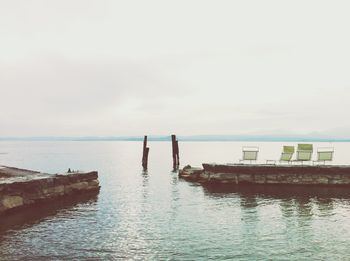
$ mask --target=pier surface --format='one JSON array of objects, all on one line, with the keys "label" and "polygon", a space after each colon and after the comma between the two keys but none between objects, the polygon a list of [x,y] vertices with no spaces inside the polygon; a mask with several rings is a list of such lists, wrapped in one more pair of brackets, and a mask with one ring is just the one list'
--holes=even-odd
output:
[{"label": "pier surface", "polygon": [[185,179],[198,182],[209,183],[221,183],[244,184],[280,184],[303,185],[321,185],[350,186],[350,166],[320,165],[316,166],[288,165],[270,165],[238,164],[227,165],[213,164],[209,164],[203,163],[203,168],[193,168],[188,166],[179,172],[179,176]]},{"label": "pier surface", "polygon": [[34,171],[3,166],[0,166],[0,215],[20,209],[34,204],[41,203],[52,200],[56,200],[61,197],[68,196],[75,194],[81,194],[90,191],[98,191],[100,187],[99,184],[97,171],[87,172],[78,172],[59,174],[50,174]]}]

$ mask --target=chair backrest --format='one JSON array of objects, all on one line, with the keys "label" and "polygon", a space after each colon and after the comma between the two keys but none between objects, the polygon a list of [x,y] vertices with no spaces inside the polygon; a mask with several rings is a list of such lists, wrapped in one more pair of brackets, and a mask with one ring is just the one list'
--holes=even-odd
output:
[{"label": "chair backrest", "polygon": [[291,161],[292,157],[294,153],[294,146],[283,146],[283,151],[281,155],[280,161]]},{"label": "chair backrest", "polygon": [[298,151],[311,151],[312,153],[313,149],[313,145],[311,144],[298,144]]},{"label": "chair backrest", "polygon": [[243,160],[257,160],[258,152],[259,152],[259,148],[257,147],[244,147],[242,148],[243,156]]},{"label": "chair backrest", "polygon": [[334,152],[334,148],[318,148],[317,153],[317,161],[332,161],[333,159]]},{"label": "chair backrest", "polygon": [[297,157],[296,161],[311,161],[311,159],[313,151],[313,145],[311,144],[298,144]]}]

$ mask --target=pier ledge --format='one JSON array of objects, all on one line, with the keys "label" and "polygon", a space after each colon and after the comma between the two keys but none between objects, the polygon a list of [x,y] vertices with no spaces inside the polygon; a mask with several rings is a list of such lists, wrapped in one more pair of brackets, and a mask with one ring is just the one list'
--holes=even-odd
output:
[{"label": "pier ledge", "polygon": [[322,165],[313,166],[299,165],[280,165],[236,164],[211,164],[203,163],[203,168],[194,168],[188,165],[179,171],[179,177],[192,181],[206,183],[252,184],[278,184],[301,185],[305,185],[350,186],[350,166]]},{"label": "pier ledge", "polygon": [[59,174],[50,174],[34,171],[3,166],[0,166],[0,215],[8,213],[25,207],[29,207],[34,204],[43,203],[52,200],[57,200],[62,197],[96,191],[100,190],[97,171],[85,172],[78,172]]}]

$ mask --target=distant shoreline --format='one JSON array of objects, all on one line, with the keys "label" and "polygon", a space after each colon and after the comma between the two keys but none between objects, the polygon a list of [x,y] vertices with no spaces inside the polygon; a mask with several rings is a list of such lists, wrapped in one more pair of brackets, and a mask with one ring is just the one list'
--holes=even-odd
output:
[{"label": "distant shoreline", "polygon": [[[209,136],[178,136],[178,140],[182,142],[350,142],[350,138],[315,137],[295,136],[226,136],[213,136],[207,135]],[[0,141],[138,141],[136,142],[143,141],[143,136],[134,136],[98,137],[90,136],[92,137],[0,137]],[[152,136],[152,135],[147,137],[149,141],[162,141],[166,142],[171,141],[171,136]]]}]

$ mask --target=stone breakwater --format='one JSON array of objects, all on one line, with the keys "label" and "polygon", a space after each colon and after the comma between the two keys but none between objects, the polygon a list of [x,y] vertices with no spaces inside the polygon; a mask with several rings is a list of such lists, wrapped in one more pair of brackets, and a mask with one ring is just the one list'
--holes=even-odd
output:
[{"label": "stone breakwater", "polygon": [[77,194],[82,194],[87,192],[98,191],[100,187],[99,184],[97,171],[87,172],[78,172],[62,174],[55,174],[55,175],[20,169],[8,167],[0,166],[0,215],[39,203],[43,203],[52,200],[56,200],[62,197]]},{"label": "stone breakwater", "polygon": [[179,172],[179,176],[187,180],[205,183],[251,184],[279,184],[302,185],[317,185],[350,186],[350,166],[318,166],[284,165],[245,165],[241,164],[233,165],[227,165],[207,164],[203,163],[203,168],[195,168],[187,166]]}]

